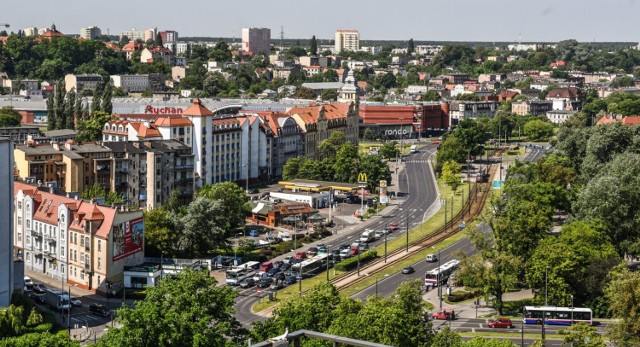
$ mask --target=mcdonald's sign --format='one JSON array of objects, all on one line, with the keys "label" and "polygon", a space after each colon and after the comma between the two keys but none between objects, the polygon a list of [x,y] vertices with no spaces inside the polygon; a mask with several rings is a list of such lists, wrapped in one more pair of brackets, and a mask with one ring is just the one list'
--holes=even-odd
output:
[{"label": "mcdonald's sign", "polygon": [[367,175],[364,173],[359,173],[358,178],[358,183],[361,187],[365,187],[368,183],[367,179]]}]

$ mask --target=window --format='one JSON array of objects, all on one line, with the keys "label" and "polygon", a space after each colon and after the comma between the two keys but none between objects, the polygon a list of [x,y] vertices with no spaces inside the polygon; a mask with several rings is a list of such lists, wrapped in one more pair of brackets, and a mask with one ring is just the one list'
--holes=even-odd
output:
[{"label": "window", "polygon": [[18,242],[21,243],[22,241],[22,233],[18,232]]},{"label": "window", "polygon": [[98,252],[101,252],[101,240],[98,240]]},{"label": "window", "polygon": [[83,246],[84,246],[84,238],[82,237],[80,237],[80,245]]},{"label": "window", "polygon": [[84,270],[81,270],[81,274],[80,278],[83,280],[84,280],[85,274]]},{"label": "window", "polygon": [[98,261],[97,266],[98,269],[101,269],[101,259],[102,258],[98,257]]},{"label": "window", "polygon": [[65,247],[63,246],[60,247],[60,253],[61,251],[60,256],[61,258],[65,258],[66,254],[65,253]]},{"label": "window", "polygon": [[26,240],[27,246],[31,246],[31,238],[27,233],[26,238]]},{"label": "window", "polygon": [[18,226],[21,226],[22,224],[22,219],[20,216],[17,218],[17,222]]},{"label": "window", "polygon": [[18,209],[22,209],[22,205],[21,201],[18,201]]}]

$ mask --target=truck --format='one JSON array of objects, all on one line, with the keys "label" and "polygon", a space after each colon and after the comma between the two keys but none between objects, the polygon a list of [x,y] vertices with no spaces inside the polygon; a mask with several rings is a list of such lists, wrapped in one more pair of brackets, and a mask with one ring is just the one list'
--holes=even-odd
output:
[{"label": "truck", "polygon": [[45,300],[48,305],[54,309],[62,311],[69,310],[70,306],[70,303],[68,294],[58,289],[48,288],[45,292]]}]

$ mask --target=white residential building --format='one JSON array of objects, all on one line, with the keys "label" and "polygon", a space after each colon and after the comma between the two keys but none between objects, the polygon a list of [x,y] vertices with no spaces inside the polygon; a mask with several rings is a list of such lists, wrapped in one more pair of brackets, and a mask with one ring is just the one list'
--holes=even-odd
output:
[{"label": "white residential building", "polygon": [[150,88],[149,79],[149,75],[111,75],[110,77],[112,85],[120,88],[127,93],[132,92],[143,92]]},{"label": "white residential building", "polygon": [[101,30],[101,29],[95,26],[91,26],[87,27],[81,28],[80,33],[80,37],[84,39],[90,40],[94,40],[101,36],[102,35]]},{"label": "white residential building", "polygon": [[335,43],[334,52],[338,53],[342,51],[356,51],[360,50],[360,36],[358,30],[337,30],[335,34]]},{"label": "white residential building", "polygon": [[38,35],[38,28],[36,27],[31,27],[23,29],[24,36],[30,37],[28,36],[32,36],[31,37]]}]

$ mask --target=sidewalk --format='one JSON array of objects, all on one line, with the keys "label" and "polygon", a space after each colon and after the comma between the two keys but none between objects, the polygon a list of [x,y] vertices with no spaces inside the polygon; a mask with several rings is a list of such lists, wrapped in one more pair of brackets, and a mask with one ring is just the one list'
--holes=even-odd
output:
[{"label": "sidewalk", "polygon": [[[484,299],[480,299],[480,304],[477,309],[473,299],[456,304],[449,304],[444,301],[444,298],[446,294],[446,287],[442,287],[443,295],[442,309],[453,309],[456,313],[456,317],[461,318],[475,318],[490,315],[495,315],[497,314],[496,310],[491,307],[486,306]],[[503,295],[503,301],[517,301],[529,298],[533,298],[533,293],[529,290],[522,290],[520,291],[507,293]],[[423,299],[434,305],[434,313],[440,310],[439,306],[438,289],[434,288],[423,295]],[[451,292],[464,289],[461,287],[451,287]]]}]

